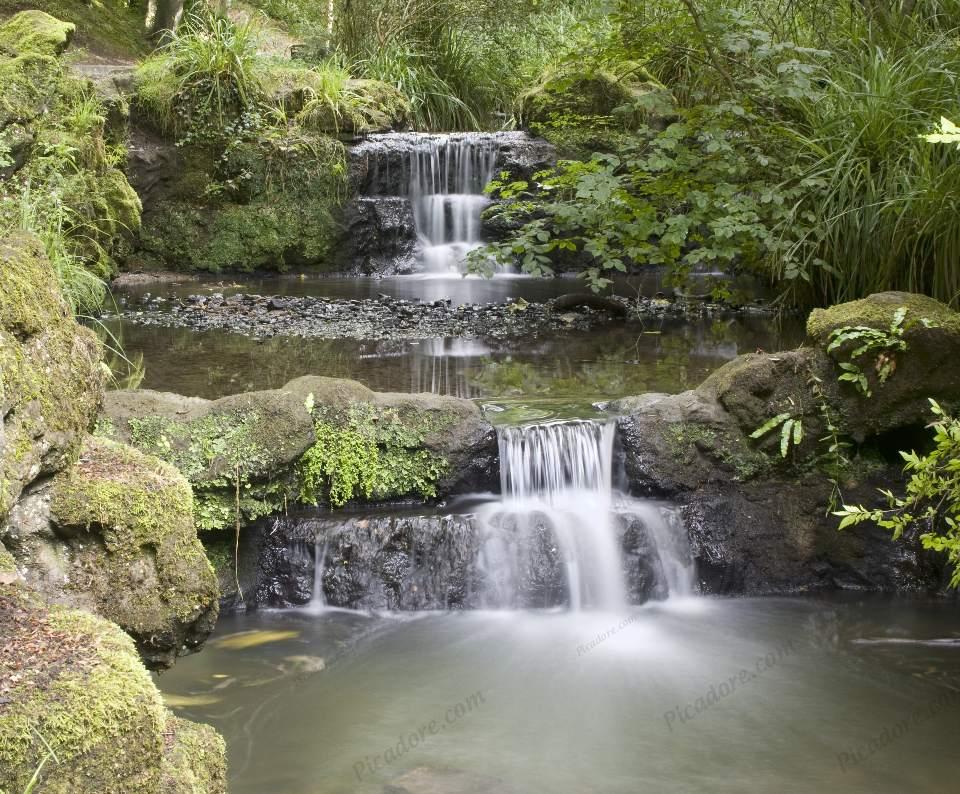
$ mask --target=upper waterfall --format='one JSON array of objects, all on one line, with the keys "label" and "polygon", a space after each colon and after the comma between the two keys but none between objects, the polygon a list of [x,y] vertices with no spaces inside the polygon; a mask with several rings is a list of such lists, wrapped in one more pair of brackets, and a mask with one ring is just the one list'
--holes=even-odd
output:
[{"label": "upper waterfall", "polygon": [[495,174],[498,150],[495,138],[477,135],[439,138],[425,138],[411,153],[410,182],[409,192],[413,208],[414,221],[420,244],[419,255],[425,271],[436,273],[465,272],[467,254],[481,245],[481,212],[489,202],[482,190]]},{"label": "upper waterfall", "polygon": [[525,179],[555,163],[555,153],[551,144],[518,131],[503,132],[431,133],[392,133],[371,135],[349,150],[351,191],[354,196],[345,208],[346,242],[342,255],[345,267],[376,275],[423,273],[458,276],[466,271],[466,255],[486,241],[481,214],[489,202],[483,189],[501,170],[509,173],[512,179]]}]

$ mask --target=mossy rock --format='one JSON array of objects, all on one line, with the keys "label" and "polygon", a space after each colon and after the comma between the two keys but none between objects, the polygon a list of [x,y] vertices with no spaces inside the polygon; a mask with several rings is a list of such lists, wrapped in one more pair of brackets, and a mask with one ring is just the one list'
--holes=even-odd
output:
[{"label": "mossy rock", "polygon": [[[862,326],[888,332],[898,310],[905,309],[903,340],[908,348],[893,354],[894,370],[885,383],[880,383],[877,372],[877,354],[869,352],[853,361],[867,378],[871,393],[868,398],[850,384],[844,384],[837,391],[837,404],[846,431],[859,441],[887,431],[924,426],[930,419],[929,398],[935,398],[947,407],[960,406],[960,369],[956,363],[960,354],[960,314],[928,296],[899,292],[887,292],[871,295],[864,299],[812,311],[807,321],[807,334],[811,343],[824,352],[830,343],[830,334],[840,328]],[[841,371],[838,364],[848,362],[857,342],[851,341],[829,352],[834,364],[829,376],[831,388],[836,388],[836,379]]]},{"label": "mossy rock", "polygon": [[0,26],[0,52],[12,56],[22,55],[30,53],[51,56],[58,56],[69,46],[77,27],[70,22],[63,22],[44,12],[37,10],[27,10],[16,14]]},{"label": "mossy rock", "polygon": [[[774,417],[784,413],[803,419],[805,432],[803,453],[814,448],[821,433],[819,404],[811,390],[811,375],[819,378],[828,391],[835,391],[835,377],[828,358],[820,351],[808,347],[799,350],[773,354],[756,353],[739,356],[714,372],[698,387],[697,392],[707,398],[716,400],[735,420],[740,431],[748,436]],[[779,434],[772,433],[758,444],[772,452],[779,448]]]},{"label": "mossy rock", "polygon": [[[103,432],[172,464],[190,481],[195,493],[195,519],[199,530],[231,529],[236,523],[238,496],[242,523],[281,510],[295,490],[293,482],[296,462],[314,442],[313,423],[301,399],[283,389],[236,395],[212,401],[147,391],[119,391],[109,393],[106,397]],[[241,488],[237,494],[238,474]]]},{"label": "mossy rock", "polygon": [[[224,763],[222,741],[206,726],[183,725],[168,712],[156,687],[140,661],[130,638],[111,622],[88,613],[57,606],[47,607],[34,595],[17,586],[0,586],[0,631],[13,654],[18,680],[7,687],[0,705],[0,776],[10,792],[24,791],[40,766],[38,790],[52,794],[100,794],[104,792],[134,791],[156,794],[173,790],[204,794],[219,794],[224,791],[223,778]],[[172,789],[168,787],[170,771],[192,772],[193,789]],[[178,729],[171,733],[166,729],[173,724]]]},{"label": "mossy rock", "polygon": [[165,753],[161,770],[162,780],[162,790],[164,794],[226,794],[226,750],[224,740],[211,726],[177,717],[169,717],[164,735],[173,739],[172,745]]},{"label": "mossy rock", "polygon": [[194,530],[192,493],[187,480],[173,467],[126,446],[101,438],[87,437],[78,462],[54,478],[50,498],[51,520],[70,550],[64,592],[90,602],[91,608],[124,628],[135,640],[147,664],[153,667],[169,667],[181,651],[199,647],[213,628],[217,615],[218,593],[215,576]]},{"label": "mossy rock", "polygon": [[29,53],[15,57],[0,57],[0,129],[4,129],[14,122],[29,122],[41,115],[50,103],[53,92],[61,73],[59,64],[54,57],[37,53]]},{"label": "mossy rock", "polygon": [[25,10],[34,14],[38,10],[46,13],[63,25],[68,24],[74,25],[76,29],[69,42],[69,50],[74,51],[81,48],[92,54],[112,59],[135,59],[149,50],[145,34],[144,15],[146,4],[132,3],[127,0],[30,0],[0,0],[0,17],[6,17]]},{"label": "mossy rock", "polygon": [[824,309],[814,309],[809,315],[806,326],[807,335],[812,343],[826,347],[831,332],[841,327],[862,325],[882,330],[888,330],[897,311],[902,308],[907,309],[906,321],[926,319],[931,326],[915,325],[909,333],[917,337],[960,336],[960,314],[937,300],[922,294],[891,291],[873,294],[863,299],[835,305]]},{"label": "mossy rock", "polygon": [[597,151],[610,152],[617,151],[632,140],[631,132],[643,123],[661,129],[674,114],[674,100],[669,91],[643,68],[631,62],[611,71],[597,69],[586,72],[578,72],[569,68],[545,74],[538,85],[526,92],[519,100],[521,117],[532,133],[543,137],[555,145],[561,157],[584,158]]},{"label": "mossy rock", "polygon": [[0,241],[0,440],[0,522],[24,488],[39,476],[57,473],[76,457],[83,435],[92,427],[102,399],[103,385],[100,344],[94,334],[76,323],[61,296],[58,281],[38,239],[27,235],[18,235]]},{"label": "mossy rock", "polygon": [[356,130],[356,132],[383,132],[403,129],[410,125],[411,109],[408,99],[394,86],[379,80],[367,79],[353,79],[347,81],[347,87],[358,94],[364,103],[368,117],[368,122],[365,130]]},{"label": "mossy rock", "polygon": [[16,561],[12,554],[0,542],[0,583],[9,585],[10,581],[4,581],[3,578],[8,577],[11,581],[17,577],[17,568]]},{"label": "mossy rock", "polygon": [[[315,445],[314,420],[321,411],[332,432],[342,433],[350,420],[359,411],[396,429],[398,459],[385,462],[405,472],[402,482],[419,482],[423,489],[391,489],[379,494],[379,499],[421,495],[423,491],[439,495],[494,487],[497,479],[495,434],[472,401],[431,395],[379,394],[354,381],[319,377],[302,377],[288,383],[282,389],[247,393],[210,401],[142,390],[110,392],[105,398],[104,420],[97,431],[157,456],[177,467],[189,480],[195,493],[197,528],[203,530],[233,530],[237,519],[237,473],[240,479],[239,507],[241,524],[283,510],[301,494],[302,477],[301,458]],[[315,415],[307,410],[308,397]]]},{"label": "mossy rock", "polygon": [[[218,272],[222,271],[285,270],[295,266],[333,270],[332,247],[340,232],[335,218],[343,193],[346,169],[343,145],[323,135],[292,128],[283,138],[246,141],[233,146],[221,157],[209,150],[191,146],[179,153],[177,172],[161,192],[146,197],[137,253],[126,260],[129,267]],[[150,174],[132,177],[136,184],[149,184],[156,179]]]}]

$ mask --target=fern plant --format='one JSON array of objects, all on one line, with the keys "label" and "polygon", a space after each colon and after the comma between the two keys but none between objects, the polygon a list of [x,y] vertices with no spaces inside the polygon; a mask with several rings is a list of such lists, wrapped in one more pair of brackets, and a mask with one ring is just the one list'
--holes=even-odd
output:
[{"label": "fern plant", "polygon": [[872,396],[872,391],[866,373],[854,360],[869,354],[875,354],[873,368],[881,385],[885,384],[897,369],[897,354],[904,352],[909,348],[904,334],[918,322],[932,328],[932,324],[926,317],[905,322],[908,309],[900,306],[896,311],[888,329],[878,329],[867,326],[846,326],[831,331],[827,351],[832,352],[849,343],[856,345],[845,361],[840,361],[839,366],[843,371],[837,380],[852,383],[858,391],[866,397]]},{"label": "fern plant", "polygon": [[792,445],[795,449],[803,441],[804,433],[802,417],[793,415],[787,411],[774,416],[751,433],[749,438],[756,439],[762,438],[775,429],[780,428],[780,452],[782,459],[786,457]]}]

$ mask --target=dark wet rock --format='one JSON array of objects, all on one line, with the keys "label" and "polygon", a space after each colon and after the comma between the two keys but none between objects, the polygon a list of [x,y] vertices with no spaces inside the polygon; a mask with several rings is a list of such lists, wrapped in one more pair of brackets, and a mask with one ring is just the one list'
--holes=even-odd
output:
[{"label": "dark wet rock", "polygon": [[338,269],[344,272],[354,272],[365,275],[390,275],[411,273],[415,269],[417,240],[411,203],[407,198],[395,196],[363,196],[349,203],[344,209],[343,225],[344,229],[343,239],[337,250]]},{"label": "dark wet rock", "polygon": [[[888,293],[813,313],[807,326],[810,346],[783,353],[742,355],[713,373],[697,390],[675,395],[650,394],[611,402],[609,409],[622,415],[618,422],[624,474],[633,493],[668,497],[682,506],[704,591],[727,593],[784,593],[838,588],[889,591],[936,591],[944,585],[943,558],[921,548],[919,526],[894,543],[887,531],[865,523],[838,533],[838,519],[830,515],[832,488],[824,464],[825,410],[833,416],[842,436],[863,444],[850,450],[851,461],[840,474],[844,502],[851,504],[877,503],[877,488],[896,488],[902,477],[897,450],[926,419],[929,396],[949,405],[960,402],[960,376],[950,362],[960,355],[960,316],[932,299],[898,293]],[[831,330],[849,325],[888,329],[895,311],[908,306],[908,316],[926,317],[935,328],[919,322],[904,334],[910,348],[898,354],[898,367],[886,384],[877,384],[873,373],[869,374],[874,395],[868,398],[837,380],[842,370],[826,348]],[[757,440],[749,435],[781,412],[803,421],[804,441],[782,457],[779,431]]]},{"label": "dark wet rock", "polygon": [[[310,603],[318,591],[315,576],[320,572],[319,590],[326,605],[362,609],[422,610],[429,609],[470,609],[488,606],[520,608],[547,608],[569,605],[566,565],[546,514],[518,514],[505,510],[492,516],[486,526],[472,513],[426,514],[396,508],[390,513],[335,513],[307,511],[259,521],[244,533],[239,557],[240,585],[246,597],[242,604],[232,587],[221,608],[302,606]],[[622,544],[629,602],[637,604],[667,596],[666,581],[656,546],[640,516],[624,513],[616,519]],[[500,580],[504,574],[487,555],[487,548],[509,547],[516,565],[508,592]],[[233,557],[231,544],[229,567],[233,577]]]},{"label": "dark wet rock", "polygon": [[612,314],[618,316],[625,317],[629,312],[629,308],[623,301],[613,297],[600,295],[593,293],[570,293],[557,297],[553,302],[553,310],[558,311],[563,311],[583,309],[591,309]]}]

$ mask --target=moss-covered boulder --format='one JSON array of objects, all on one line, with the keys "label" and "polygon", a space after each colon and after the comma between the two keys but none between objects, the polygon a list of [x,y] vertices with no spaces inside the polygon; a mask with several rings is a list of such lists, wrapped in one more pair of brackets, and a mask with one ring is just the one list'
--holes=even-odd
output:
[{"label": "moss-covered boulder", "polygon": [[242,394],[211,401],[143,390],[109,392],[98,431],[173,464],[189,481],[194,490],[196,526],[199,530],[231,529],[239,516],[242,523],[281,510],[295,491],[294,476],[297,461],[314,442],[313,423],[302,399],[286,390],[275,390]]},{"label": "moss-covered boulder", "polygon": [[0,778],[6,791],[25,791],[36,773],[40,792],[79,794],[130,791],[153,793],[188,790],[192,794],[220,794],[226,790],[224,744],[210,728],[175,719],[165,708],[158,690],[137,656],[132,641],[114,624],[87,613],[45,604],[18,586],[0,586],[0,634],[5,638],[0,654]]},{"label": "moss-covered boulder", "polygon": [[585,72],[567,68],[546,73],[537,84],[520,97],[520,111],[523,122],[534,134],[542,136],[557,146],[561,155],[567,157],[583,156],[595,151],[614,151],[629,139],[625,133],[643,123],[657,127],[673,114],[674,101],[668,90],[640,66],[627,64],[615,71],[596,69]]},{"label": "moss-covered boulder", "polygon": [[[294,266],[333,269],[332,246],[339,232],[335,218],[345,181],[345,157],[342,145],[330,137],[294,127],[282,135],[251,136],[231,146],[227,152],[195,146],[174,150],[153,138],[133,151],[130,178],[144,204],[143,222],[136,253],[126,259],[129,268],[208,271],[286,270]],[[158,160],[164,165],[162,174],[157,173]]]},{"label": "moss-covered boulder", "polygon": [[31,53],[50,56],[60,55],[68,46],[76,30],[76,25],[59,20],[40,10],[27,10],[16,14],[0,26],[0,53],[13,56]]},{"label": "moss-covered boulder", "polygon": [[212,630],[217,614],[218,592],[214,573],[197,538],[193,522],[193,504],[190,486],[175,468],[130,448],[102,438],[86,437],[77,462],[23,494],[0,529],[0,537],[13,558],[19,577],[50,601],[85,609],[112,620],[133,636],[146,663],[155,668],[169,667],[179,654],[198,648]]},{"label": "moss-covered boulder", "polygon": [[[678,395],[648,395],[616,401],[626,474],[634,491],[670,497],[683,506],[704,588],[712,592],[785,592],[826,588],[933,591],[943,583],[943,563],[922,549],[915,527],[899,545],[891,543],[887,530],[865,524],[839,534],[833,511],[841,498],[848,505],[874,501],[877,488],[891,488],[901,477],[899,451],[914,443],[913,431],[929,421],[929,397],[947,406],[960,405],[960,315],[930,298],[902,293],[885,293],[811,313],[808,323],[808,345],[791,352],[742,355],[714,372],[698,389]],[[865,378],[859,385],[839,378],[850,371],[851,354],[869,340],[876,344],[852,360]]]},{"label": "moss-covered boulder", "polygon": [[484,490],[495,486],[498,472],[495,433],[473,401],[428,394],[376,393],[355,382],[307,375],[290,382],[283,389],[312,404],[317,431],[317,443],[305,457],[300,472],[301,495],[338,505],[346,501],[383,501],[399,498],[428,499],[444,495]]},{"label": "moss-covered boulder", "polygon": [[0,240],[0,431],[0,526],[23,488],[38,477],[56,473],[76,457],[82,437],[91,428],[102,399],[103,387],[100,346],[94,334],[76,324],[61,295],[58,281],[38,239],[23,235]]},{"label": "moss-covered boulder", "polygon": [[[124,442],[175,465],[193,485],[197,526],[204,530],[233,530],[239,515],[241,524],[280,511],[301,498],[339,505],[346,501],[381,501],[398,498],[424,498],[494,487],[497,479],[495,434],[472,401],[429,395],[375,393],[356,381],[307,376],[287,383],[282,389],[247,393],[210,401],[148,391],[120,391],[108,393],[98,433]],[[335,481],[340,487],[331,493]]]},{"label": "moss-covered boulder", "polygon": [[[831,334],[842,329],[868,328],[880,332],[880,345],[855,358],[850,356],[866,339],[859,335],[828,351],[833,363],[831,380],[835,383],[841,365],[854,364],[864,375],[870,392],[869,396],[851,382],[845,382],[839,390],[838,408],[846,431],[859,440],[892,430],[924,425],[930,419],[929,398],[934,398],[949,406],[960,405],[960,314],[928,296],[899,292],[873,294],[864,299],[812,311],[808,319],[807,332],[810,344],[825,352],[831,345]],[[886,366],[890,370],[885,382],[881,382],[880,372]]]},{"label": "moss-covered boulder", "polygon": [[78,461],[50,479],[36,483],[21,496],[0,528],[0,538],[13,559],[16,576],[48,600],[84,609],[114,621],[134,638],[145,662],[152,668],[170,667],[178,655],[197,649],[211,632],[217,615],[218,591],[215,577],[194,529],[190,486],[175,468],[112,441],[87,437]]},{"label": "moss-covered boulder", "polygon": [[226,782],[225,746],[223,738],[211,726],[176,717],[169,717],[164,735],[170,738],[161,769],[161,791],[165,794],[225,794],[227,789]]}]

